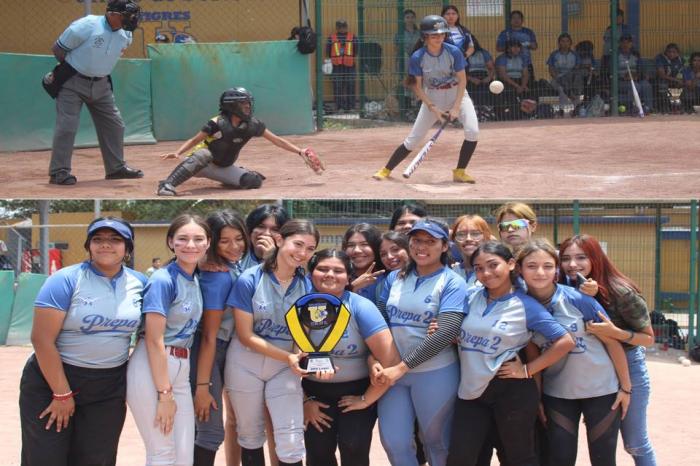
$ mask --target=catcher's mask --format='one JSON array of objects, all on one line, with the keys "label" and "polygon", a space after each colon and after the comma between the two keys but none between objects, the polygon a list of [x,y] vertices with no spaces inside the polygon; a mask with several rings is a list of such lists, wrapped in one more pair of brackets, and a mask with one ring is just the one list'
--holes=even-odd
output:
[{"label": "catcher's mask", "polygon": [[113,12],[121,14],[122,18],[122,29],[133,32],[137,28],[140,14],[140,7],[134,0],[110,0],[107,6],[107,12]]},{"label": "catcher's mask", "polygon": [[[253,109],[254,99],[250,91],[242,87],[237,87],[226,90],[220,97],[220,105],[219,109],[222,114],[227,115],[235,115],[245,121],[249,121],[253,113]],[[250,109],[248,113],[245,112],[242,104],[247,101],[250,105]]]}]

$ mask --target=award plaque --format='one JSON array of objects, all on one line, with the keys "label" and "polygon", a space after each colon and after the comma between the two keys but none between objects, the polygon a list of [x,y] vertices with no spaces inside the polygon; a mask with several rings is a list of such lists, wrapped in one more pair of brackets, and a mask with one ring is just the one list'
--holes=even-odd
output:
[{"label": "award plaque", "polygon": [[[334,372],[334,367],[330,352],[338,344],[346,329],[350,319],[350,313],[339,298],[330,294],[318,293],[312,293],[303,296],[296,301],[287,312],[285,318],[291,335],[295,343],[304,352],[309,356],[301,360],[300,366],[309,372]],[[314,344],[310,337],[311,331],[315,330],[326,330],[319,344]]]}]

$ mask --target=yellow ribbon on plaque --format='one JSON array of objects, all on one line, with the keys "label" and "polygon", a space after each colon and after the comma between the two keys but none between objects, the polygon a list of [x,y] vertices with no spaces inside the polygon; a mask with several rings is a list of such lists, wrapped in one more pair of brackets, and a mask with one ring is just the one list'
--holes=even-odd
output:
[{"label": "yellow ribbon on plaque", "polygon": [[[299,348],[309,355],[301,362],[301,367],[310,372],[334,372],[334,367],[330,354],[342,337],[349,323],[351,316],[350,312],[338,297],[323,293],[310,293],[299,298],[290,308],[285,315],[285,319],[292,338]],[[314,344],[310,337],[310,331],[329,329],[318,345]]]}]

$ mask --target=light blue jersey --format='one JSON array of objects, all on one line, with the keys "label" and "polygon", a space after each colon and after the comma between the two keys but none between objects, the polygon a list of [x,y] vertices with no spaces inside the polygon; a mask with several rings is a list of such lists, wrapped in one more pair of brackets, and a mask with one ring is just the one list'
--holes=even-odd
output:
[{"label": "light blue jersey", "polygon": [[477,51],[468,58],[469,70],[469,74],[480,78],[484,77],[488,75],[488,70],[487,63],[492,61],[493,59],[490,53],[486,49],[482,49]]},{"label": "light blue jersey", "polygon": [[252,249],[250,249],[238,262],[239,267],[241,271],[243,271],[256,266],[260,264],[261,260],[257,258]]},{"label": "light blue jersey", "polygon": [[[607,315],[602,307],[594,298],[584,295],[573,288],[563,285],[558,285],[547,309],[560,324],[571,333],[577,345],[567,355],[545,370],[543,374],[543,392],[550,396],[567,399],[578,399],[602,396],[617,392],[619,385],[614,366],[603,343],[597,337],[585,331],[585,322],[601,322],[597,312]],[[532,341],[542,349],[548,348],[552,343],[539,333],[535,333]]]},{"label": "light blue jersey", "polygon": [[88,15],[73,22],[61,35],[57,41],[58,46],[67,52],[65,60],[81,74],[91,77],[104,77],[111,73],[122,53],[132,43],[132,33],[121,29],[113,32],[104,16]]},{"label": "light blue jersey", "polygon": [[505,49],[506,42],[509,40],[516,40],[520,42],[522,47],[522,52],[530,58],[530,52],[529,46],[532,44],[537,42],[535,33],[530,29],[525,27],[515,30],[509,27],[500,33],[497,38],[497,48]]},{"label": "light blue jersey", "polygon": [[481,286],[481,283],[477,280],[475,272],[472,270],[468,271],[463,267],[464,263],[456,263],[452,265],[452,270],[465,280],[467,286],[467,290],[471,290],[473,288]]},{"label": "light blue jersey", "polygon": [[240,263],[229,263],[229,270],[225,272],[200,272],[199,281],[203,299],[203,309],[223,312],[221,324],[217,334],[217,338],[224,341],[230,341],[234,330],[234,323],[233,314],[226,304],[226,300],[231,290],[233,285],[242,271],[239,265]]},{"label": "light blue jersey", "polygon": [[424,89],[441,89],[453,87],[458,84],[456,73],[465,69],[466,63],[463,55],[459,48],[447,43],[443,43],[440,54],[436,56],[431,55],[428,51],[426,47],[422,47],[411,55],[409,66],[409,76],[422,76]]},{"label": "light blue jersey", "polygon": [[554,68],[559,75],[564,75],[572,72],[578,66],[580,61],[578,56],[572,49],[567,53],[563,53],[559,50],[555,50],[550,55],[546,63]]},{"label": "light blue jersey", "polygon": [[164,334],[164,345],[169,346],[191,348],[193,337],[201,317],[203,310],[202,296],[197,275],[190,275],[179,267],[176,262],[171,262],[167,266],[156,271],[149,279],[144,292],[143,313],[157,313],[166,317],[166,326]]},{"label": "light blue jersey", "polygon": [[532,337],[534,331],[538,331],[550,341],[554,341],[566,334],[566,330],[534,299],[517,290],[489,303],[487,289],[481,288],[469,295],[467,315],[463,322],[458,344],[461,373],[458,397],[465,400],[471,400],[480,397],[502,364],[515,357],[518,352],[525,347]]},{"label": "light blue jersey", "polygon": [[[466,297],[466,287],[464,282],[450,267],[445,266],[433,273],[425,276],[418,276],[414,269],[401,278],[397,277],[400,271],[392,271],[385,281],[380,300],[384,302],[392,334],[400,354],[403,359],[426,338],[428,324],[442,312],[464,312]],[[423,372],[442,368],[457,361],[457,356],[453,345],[449,345],[436,356],[415,368],[410,372]]]},{"label": "light blue jersey", "polygon": [[[340,299],[351,314],[351,318],[341,340],[331,352],[334,362],[340,369],[331,380],[317,380],[314,376],[314,381],[335,383],[360,380],[369,376],[367,358],[370,352],[365,340],[380,331],[389,328],[376,306],[369,300],[349,291],[345,291]],[[319,345],[324,336],[328,333],[328,329],[311,331],[310,337],[313,343]]]},{"label": "light blue jersey", "polygon": [[264,272],[262,264],[244,271],[233,286],[225,303],[230,306],[252,314],[254,321],[254,333],[274,345],[286,351],[293,351],[293,341],[286,323],[285,314],[296,301],[311,290],[311,285],[301,269],[297,270],[293,279],[285,292],[272,272]]},{"label": "light blue jersey", "polygon": [[497,58],[495,64],[498,67],[505,67],[506,73],[511,79],[520,79],[523,74],[523,70],[527,68],[531,63],[528,55],[526,55],[521,52],[519,55],[512,56],[504,53]]},{"label": "light blue jersey", "polygon": [[87,261],[82,263],[63,268],[48,278],[40,290],[35,301],[35,307],[56,309],[67,313],[56,341],[56,345],[63,362],[76,366],[94,368],[108,368],[117,367],[125,363],[128,357],[129,347],[132,334],[137,330],[140,322],[142,296],[146,279],[142,274],[125,267],[111,279],[105,277]]}]

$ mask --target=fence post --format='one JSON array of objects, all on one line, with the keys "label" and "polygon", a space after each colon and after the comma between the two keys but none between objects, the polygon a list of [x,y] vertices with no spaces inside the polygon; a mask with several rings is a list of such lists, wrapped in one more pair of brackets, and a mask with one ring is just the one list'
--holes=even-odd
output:
[{"label": "fence post", "polygon": [[611,0],[610,3],[611,39],[611,44],[612,48],[610,60],[612,74],[611,79],[611,111],[613,116],[618,116],[619,94],[619,87],[618,83],[619,75],[618,69],[619,61],[619,54],[617,29],[618,29],[616,20],[617,16],[617,12],[619,5],[619,0]]},{"label": "fence post", "polygon": [[[401,41],[399,46],[397,47],[398,67],[399,74],[401,74],[405,68],[405,63],[406,57],[404,51],[405,46],[403,33],[404,29],[404,13],[405,7],[404,0],[398,0],[397,5],[397,31],[399,31],[399,37],[401,37]],[[417,24],[416,27],[420,27]],[[401,78],[399,75],[399,81]],[[405,109],[399,109],[402,111]]]},{"label": "fence post", "polygon": [[324,57],[324,38],[322,34],[323,21],[322,20],[322,4],[321,0],[315,0],[315,29],[317,34],[316,61],[316,123],[317,131],[323,130],[323,118],[324,114],[323,107],[324,98],[322,65]]},{"label": "fence post", "polygon": [[[362,45],[366,43],[365,33],[364,28],[365,24],[364,11],[364,0],[357,0],[357,7],[358,29],[357,33],[358,41],[359,55],[356,51],[355,55],[361,59],[362,49]],[[363,116],[365,100],[366,100],[365,91],[365,78],[366,74],[362,66],[358,66],[359,72],[359,114]]]},{"label": "fence post", "polygon": [[561,33],[568,33],[569,15],[569,0],[561,0]]},{"label": "fence post", "polygon": [[656,205],[655,226],[655,251],[654,284],[654,310],[660,310],[661,308],[660,292],[661,288],[660,286],[661,276],[661,251],[662,237],[661,214],[661,205]]},{"label": "fence post", "polygon": [[573,200],[573,210],[572,223],[573,235],[580,235],[580,200]]},{"label": "fence post", "polygon": [[690,253],[689,288],[689,314],[688,337],[689,350],[695,345],[697,333],[695,328],[697,317],[697,278],[698,256],[697,232],[698,228],[698,199],[691,200],[690,211]]},{"label": "fence post", "polygon": [[559,216],[558,205],[554,205],[552,220],[553,218],[553,240],[555,247],[558,247],[559,241],[558,242],[559,224],[558,226],[559,220]]},{"label": "fence post", "polygon": [[504,11],[505,29],[508,29],[510,26],[510,16],[512,4],[511,6],[511,0],[505,0],[504,3]]},{"label": "fence post", "polygon": [[41,273],[48,275],[49,273],[49,226],[48,228],[49,220],[49,200],[38,200],[39,208],[39,222],[41,226],[40,229],[40,243]]}]

